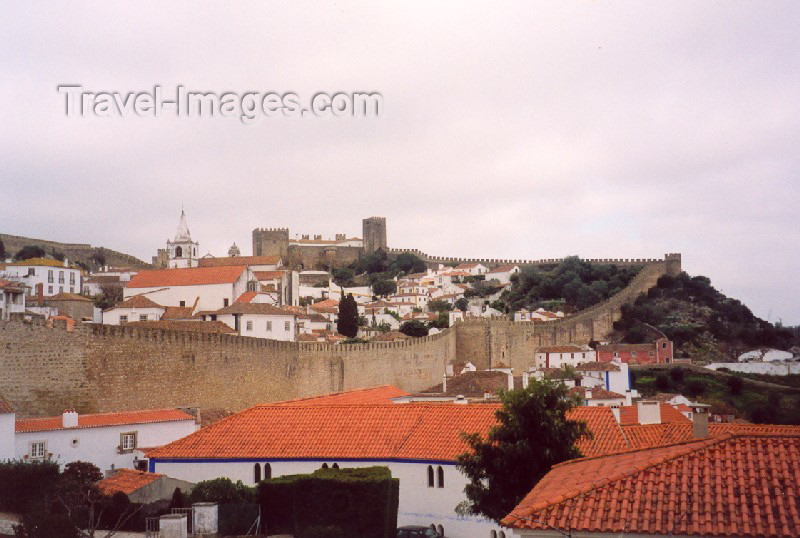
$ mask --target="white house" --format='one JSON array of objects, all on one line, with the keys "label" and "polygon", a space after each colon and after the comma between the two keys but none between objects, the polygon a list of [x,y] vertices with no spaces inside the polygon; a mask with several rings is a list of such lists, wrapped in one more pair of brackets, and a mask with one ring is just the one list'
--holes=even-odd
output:
[{"label": "white house", "polygon": [[104,310],[102,314],[102,323],[106,325],[120,325],[128,322],[137,321],[153,321],[160,320],[166,309],[165,307],[156,303],[144,295],[135,295],[124,301]]},{"label": "white house", "polygon": [[15,413],[13,408],[0,394],[0,461],[10,460],[15,458],[15,443],[14,439],[15,423]]},{"label": "white house", "polygon": [[597,362],[596,352],[587,346],[567,345],[561,346],[551,346],[539,348],[535,354],[535,365],[539,368],[561,368],[565,366],[570,366],[574,367],[585,362]]},{"label": "white house", "polygon": [[26,303],[25,295],[27,286],[17,281],[9,280],[0,278],[0,320],[8,320],[11,313],[25,313]]},{"label": "white house", "polygon": [[68,260],[61,261],[44,258],[34,258],[11,263],[6,265],[5,272],[7,276],[24,283],[30,289],[30,293],[34,293],[38,284],[42,284],[42,290],[45,297],[53,296],[59,293],[65,292],[79,294],[82,290],[82,272],[80,268],[69,264]]},{"label": "white house", "polygon": [[146,294],[149,299],[162,306],[192,306],[197,300],[197,311],[212,311],[229,305],[244,292],[249,290],[253,291],[257,283],[248,267],[244,266],[222,266],[218,267],[203,267],[175,269],[143,270],[136,274],[123,289],[125,299],[141,294]]},{"label": "white house", "polygon": [[216,320],[224,323],[235,330],[239,335],[285,341],[295,341],[299,330],[298,323],[298,315],[290,310],[263,303],[252,303],[238,302],[224,308],[211,312],[203,312],[203,320]]},{"label": "white house", "polygon": [[628,364],[619,360],[609,362],[599,361],[580,364],[575,368],[576,372],[581,376],[581,386],[589,388],[597,388],[623,395],[625,398],[625,405],[632,405],[632,400],[639,397],[638,391],[632,388]]},{"label": "white house", "polygon": [[454,271],[464,271],[468,273],[473,276],[481,275],[485,275],[489,269],[481,263],[462,263],[454,268]]},{"label": "white house", "polygon": [[80,415],[72,410],[67,410],[60,417],[16,419],[14,436],[14,458],[28,461],[52,459],[62,465],[76,460],[92,462],[102,470],[114,468],[135,468],[136,462],[144,457],[143,449],[161,446],[193,433],[198,429],[195,417],[179,409],[161,409]]},{"label": "white house", "polygon": [[512,275],[519,274],[520,268],[515,265],[503,265],[485,272],[486,280],[495,279],[502,283],[510,284]]},{"label": "white house", "polygon": [[632,405],[627,399],[625,395],[598,387],[587,387],[581,386],[579,387],[574,387],[569,390],[569,394],[578,396],[581,401],[580,405],[589,406],[617,406]]},{"label": "white house", "polygon": [[482,518],[456,515],[454,509],[464,498],[463,490],[468,479],[455,468],[455,457],[466,449],[461,431],[480,432],[483,436],[495,422],[496,405],[413,404],[393,405],[304,405],[287,402],[282,404],[266,404],[253,407],[203,429],[186,438],[149,452],[149,470],[191,482],[226,477],[252,485],[263,478],[311,472],[322,467],[363,467],[377,465],[387,466],[400,483],[398,525],[434,525],[450,538],[488,537],[492,531],[499,532],[499,526]]}]

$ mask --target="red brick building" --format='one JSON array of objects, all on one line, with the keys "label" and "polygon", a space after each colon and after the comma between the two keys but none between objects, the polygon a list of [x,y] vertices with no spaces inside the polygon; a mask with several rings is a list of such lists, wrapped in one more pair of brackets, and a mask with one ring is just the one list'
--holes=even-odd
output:
[{"label": "red brick building", "polygon": [[623,363],[640,364],[651,364],[672,363],[674,358],[673,349],[673,343],[666,338],[660,338],[654,342],[641,344],[615,344],[599,345],[596,350],[597,352],[597,361],[610,362],[614,359],[620,359]]}]

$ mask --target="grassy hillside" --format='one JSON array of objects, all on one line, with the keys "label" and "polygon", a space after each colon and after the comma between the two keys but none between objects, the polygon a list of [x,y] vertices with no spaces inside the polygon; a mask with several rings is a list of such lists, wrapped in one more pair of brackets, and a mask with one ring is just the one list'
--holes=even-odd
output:
[{"label": "grassy hillside", "polygon": [[715,289],[708,278],[703,276],[690,277],[685,272],[676,277],[664,276],[659,279],[656,287],[639,297],[633,305],[622,307],[622,318],[615,323],[616,336],[630,343],[638,343],[648,338],[649,326],[654,327],[665,334],[676,344],[676,357],[689,357],[696,363],[732,360],[744,351],[761,347],[766,347],[789,350],[798,345],[797,330],[774,325],[753,315],[751,311],[738,300],[727,297]]},{"label": "grassy hillside", "polygon": [[635,388],[645,397],[653,396],[659,392],[677,393],[712,406],[712,412],[723,414],[733,414],[756,423],[789,424],[800,424],[800,391],[794,388],[775,385],[771,386],[756,382],[748,376],[736,374],[729,375],[710,372],[706,373],[691,369],[675,366],[668,370],[649,368],[637,368],[632,373]]},{"label": "grassy hillside", "polygon": [[135,268],[147,268],[151,265],[130,255],[102,247],[94,247],[88,244],[65,243],[5,234],[0,234],[0,239],[3,243],[7,256],[11,257],[25,246],[41,246],[48,255],[56,257],[62,255],[71,261],[87,268],[97,269],[97,260],[104,260],[106,265]]}]

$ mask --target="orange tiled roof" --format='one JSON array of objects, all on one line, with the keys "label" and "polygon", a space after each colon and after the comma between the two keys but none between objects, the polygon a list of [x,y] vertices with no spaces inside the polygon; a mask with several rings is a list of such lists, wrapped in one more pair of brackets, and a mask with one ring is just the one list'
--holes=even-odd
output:
[{"label": "orange tiled roof", "polygon": [[117,470],[110,476],[101,480],[96,484],[101,493],[108,495],[112,495],[117,492],[121,492],[128,495],[157,480],[166,475],[122,468]]},{"label": "orange tiled roof", "polygon": [[144,295],[142,294],[137,294],[115,305],[104,310],[105,312],[120,308],[157,308],[164,309],[165,307],[153,301]]},{"label": "orange tiled roof", "polygon": [[408,396],[410,393],[391,385],[384,385],[376,387],[357,389],[313,397],[295,399],[279,402],[272,405],[353,405],[357,404],[361,405],[392,404],[391,399],[403,396]]},{"label": "orange tiled roof", "polygon": [[729,435],[600,457],[573,460],[555,466],[502,522],[505,526],[543,530],[549,526],[578,532],[710,536],[767,536],[792,537],[800,535],[800,492],[800,433],[785,436]]},{"label": "orange tiled roof", "polygon": [[[678,411],[676,408],[669,404],[660,402],[661,423],[691,423],[691,420]],[[639,424],[638,405],[620,406],[620,424],[624,425],[631,424]]]},{"label": "orange tiled roof", "polygon": [[246,291],[239,296],[233,303],[249,303],[257,296],[257,292],[253,291]]},{"label": "orange tiled roof", "polygon": [[139,288],[217,284],[232,283],[238,280],[243,272],[247,269],[246,266],[217,266],[212,267],[203,267],[176,269],[142,270],[130,279],[126,288]]},{"label": "orange tiled roof", "polygon": [[625,399],[624,395],[598,387],[584,387],[574,387],[569,390],[569,394],[576,394],[582,398],[586,398],[586,392],[591,390],[591,399]]},{"label": "orange tiled roof", "polygon": [[0,278],[0,288],[7,288],[11,290],[14,289],[21,291],[29,287],[23,283],[11,280],[5,279]]},{"label": "orange tiled roof", "polygon": [[164,307],[165,311],[161,316],[161,321],[180,320],[198,318],[193,314],[194,310],[194,307],[175,307],[170,306]]},{"label": "orange tiled roof", "polygon": [[15,412],[11,404],[0,395],[0,414],[13,413]]},{"label": "orange tiled roof", "polygon": [[[490,427],[496,424],[495,412],[502,407],[493,403],[466,405],[431,403],[348,405],[324,405],[325,398],[305,401],[258,405],[219,421],[208,427],[148,453],[148,457],[156,459],[171,458],[272,458],[413,459],[451,461],[466,449],[460,432],[477,432],[485,437]],[[585,455],[594,455],[628,448],[610,409],[605,407],[579,407],[570,411],[568,418],[572,420],[585,420],[595,437],[582,440],[578,445]],[[344,394],[333,398],[348,401],[355,397],[361,399],[363,395]]]},{"label": "orange tiled roof", "polygon": [[499,273],[510,272],[518,266],[514,265],[501,265],[494,269],[488,270],[487,273]]},{"label": "orange tiled roof", "polygon": [[[668,423],[641,425],[637,424],[629,424],[620,426],[632,448],[649,448],[682,441],[690,441],[693,437],[693,431],[691,421],[687,419],[685,423]],[[709,437],[715,437],[726,434],[756,434],[779,435],[796,433],[800,432],[800,427],[784,425],[748,424],[726,423],[709,423]]]},{"label": "orange tiled roof", "polygon": [[[158,410],[146,410],[91,414],[79,414],[77,428],[90,428],[131,424],[151,423],[190,420],[194,420],[193,416],[177,409],[162,409]],[[62,415],[57,417],[16,419],[15,432],[28,432],[68,429],[62,427]]]},{"label": "orange tiled roof", "polygon": [[48,297],[47,301],[71,301],[90,302],[94,302],[90,298],[73,293],[65,292],[60,292],[54,296]]},{"label": "orange tiled roof", "polygon": [[263,315],[286,316],[296,316],[296,312],[269,304],[263,303],[235,302],[235,303],[217,310],[214,314],[248,314]]},{"label": "orange tiled roof", "polygon": [[575,368],[578,371],[620,371],[620,367],[612,362],[588,362],[577,365]]},{"label": "orange tiled roof", "polygon": [[277,256],[235,256],[235,257],[201,258],[198,263],[201,268],[213,267],[236,266],[265,265],[276,265],[282,260]]},{"label": "orange tiled roof", "polygon": [[254,271],[255,278],[259,281],[271,280],[280,279],[284,277],[284,271],[277,270],[275,271]]}]

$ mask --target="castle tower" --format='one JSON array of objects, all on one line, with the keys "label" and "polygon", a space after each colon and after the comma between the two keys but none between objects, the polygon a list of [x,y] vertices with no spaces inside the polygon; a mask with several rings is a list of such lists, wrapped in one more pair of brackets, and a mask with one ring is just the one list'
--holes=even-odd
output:
[{"label": "castle tower", "polygon": [[198,257],[199,243],[192,241],[188,227],[184,211],[182,210],[174,241],[167,240],[168,268],[189,268],[198,266]]},{"label": "castle tower", "polygon": [[386,221],[385,217],[370,217],[362,220],[363,232],[363,242],[365,254],[370,254],[381,248],[384,252],[388,251],[386,229]]},{"label": "castle tower", "polygon": [[253,246],[253,256],[278,256],[285,260],[287,258],[289,242],[289,232],[288,228],[267,228],[257,229],[253,230],[252,234]]}]

